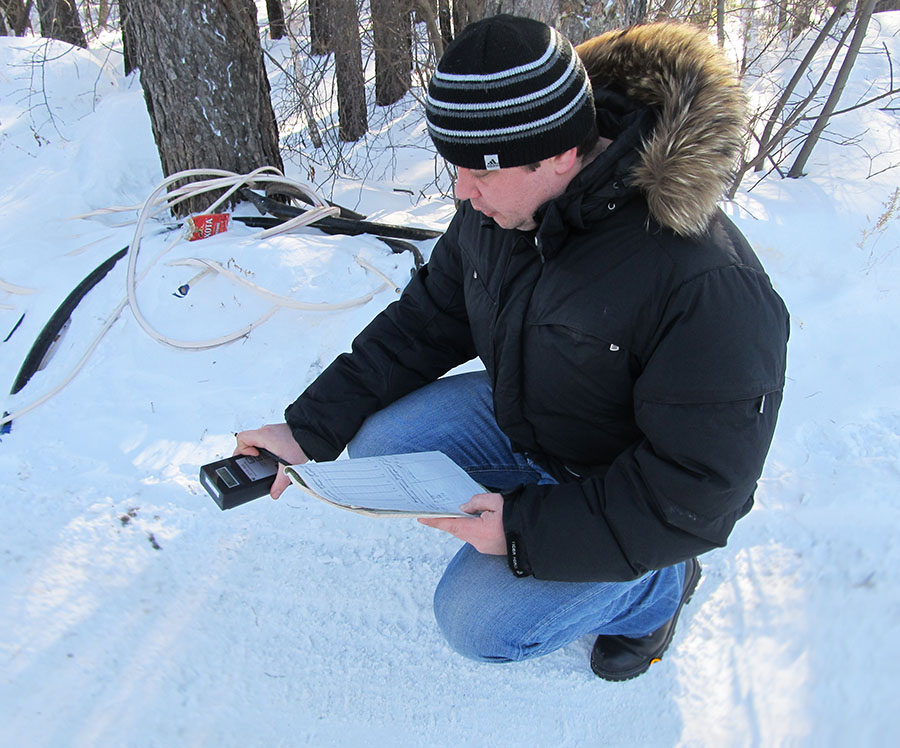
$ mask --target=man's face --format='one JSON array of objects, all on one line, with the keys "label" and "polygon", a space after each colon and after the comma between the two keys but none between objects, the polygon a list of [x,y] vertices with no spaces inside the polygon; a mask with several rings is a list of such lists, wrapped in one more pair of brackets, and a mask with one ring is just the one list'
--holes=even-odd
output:
[{"label": "man's face", "polygon": [[458,200],[470,200],[472,207],[492,219],[504,229],[531,230],[535,228],[534,213],[544,203],[560,194],[565,189],[549,160],[541,161],[536,171],[523,166],[489,170],[475,170],[458,167],[455,193]]}]

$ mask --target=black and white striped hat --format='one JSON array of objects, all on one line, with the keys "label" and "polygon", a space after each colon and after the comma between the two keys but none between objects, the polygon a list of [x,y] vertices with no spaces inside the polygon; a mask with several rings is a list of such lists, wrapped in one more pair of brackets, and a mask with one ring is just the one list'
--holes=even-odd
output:
[{"label": "black and white striped hat", "polygon": [[452,164],[471,169],[494,169],[525,165],[559,154],[579,144],[591,129],[595,114],[590,84],[583,64],[569,41],[552,28],[536,20],[508,15],[497,15],[468,25],[447,48],[428,87],[426,118],[429,133],[439,153]]}]

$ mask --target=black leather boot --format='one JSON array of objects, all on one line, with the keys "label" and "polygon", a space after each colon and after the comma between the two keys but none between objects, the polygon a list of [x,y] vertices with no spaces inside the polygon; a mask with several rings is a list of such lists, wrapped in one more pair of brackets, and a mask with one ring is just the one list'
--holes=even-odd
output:
[{"label": "black leather boot", "polygon": [[594,673],[601,678],[612,681],[624,681],[635,677],[645,672],[653,663],[658,662],[669,645],[673,636],[677,620],[683,606],[690,600],[702,573],[698,560],[694,558],[687,561],[682,596],[674,615],[660,628],[646,636],[638,638],[632,638],[620,635],[598,636],[591,655],[591,666]]}]

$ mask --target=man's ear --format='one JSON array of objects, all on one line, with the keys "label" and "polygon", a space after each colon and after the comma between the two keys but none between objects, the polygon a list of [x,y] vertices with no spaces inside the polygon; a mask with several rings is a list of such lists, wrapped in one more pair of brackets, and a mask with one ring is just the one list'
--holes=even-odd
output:
[{"label": "man's ear", "polygon": [[559,175],[565,175],[572,171],[577,171],[580,167],[579,161],[577,153],[577,148],[574,147],[549,159],[553,168],[555,173]]}]

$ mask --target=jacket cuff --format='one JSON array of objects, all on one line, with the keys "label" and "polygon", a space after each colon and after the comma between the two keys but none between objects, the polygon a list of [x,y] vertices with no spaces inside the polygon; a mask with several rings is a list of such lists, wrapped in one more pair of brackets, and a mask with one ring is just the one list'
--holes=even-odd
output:
[{"label": "jacket cuff", "polygon": [[301,448],[308,459],[314,462],[324,462],[331,461],[337,458],[342,450],[336,450],[327,442],[316,434],[302,426],[295,423],[292,417],[292,411],[294,403],[286,408],[284,417],[294,439]]},{"label": "jacket cuff", "polygon": [[532,570],[528,560],[524,544],[518,534],[510,532],[506,533],[507,553],[508,562],[511,570],[517,577],[521,577],[532,576]]},{"label": "jacket cuff", "polygon": [[[527,552],[521,535],[515,531],[505,530],[508,563],[511,570],[517,577],[533,576],[532,568],[528,560]],[[503,495],[504,501],[504,516],[508,507],[522,491],[524,487],[520,486]],[[504,517],[504,528],[506,527],[505,516]]]}]

